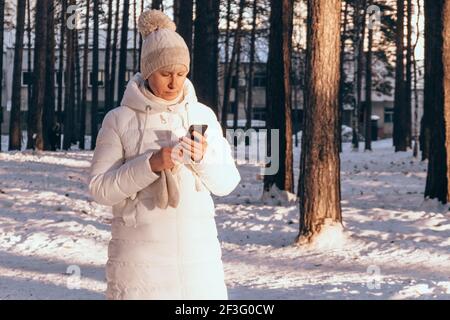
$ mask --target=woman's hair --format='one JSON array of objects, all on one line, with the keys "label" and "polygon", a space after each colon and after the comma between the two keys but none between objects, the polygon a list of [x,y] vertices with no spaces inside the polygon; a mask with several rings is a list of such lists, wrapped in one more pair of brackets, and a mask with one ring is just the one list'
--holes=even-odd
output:
[{"label": "woman's hair", "polygon": [[165,66],[161,68],[158,69],[158,71],[163,72],[167,72],[172,73],[176,71],[176,67],[179,66],[183,66],[186,72],[187,71],[188,71],[185,65],[181,64],[173,64],[171,65]]}]

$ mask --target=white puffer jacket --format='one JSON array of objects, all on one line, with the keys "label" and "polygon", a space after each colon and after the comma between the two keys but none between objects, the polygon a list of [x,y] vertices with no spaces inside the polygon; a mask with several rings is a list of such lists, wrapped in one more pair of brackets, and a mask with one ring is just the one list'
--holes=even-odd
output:
[{"label": "white puffer jacket", "polygon": [[[112,237],[108,249],[108,260],[106,268],[107,288],[107,299],[228,299],[225,285],[220,244],[217,237],[214,205],[210,192],[221,197],[232,192],[240,181],[240,176],[231,154],[231,149],[212,110],[198,102],[192,84],[187,79],[184,88],[184,101],[171,107],[157,104],[143,95],[139,88],[142,79],[138,73],[128,84],[121,106],[107,113],[98,135],[90,172],[89,189],[92,196],[98,203],[112,206],[113,215],[112,226]],[[180,201],[176,208],[159,209],[154,203],[155,192],[152,188],[159,175],[151,171],[149,160],[152,154],[164,146],[173,146],[179,137],[186,135],[190,124],[207,124],[206,138],[209,144],[202,162],[183,165],[178,173]]]}]

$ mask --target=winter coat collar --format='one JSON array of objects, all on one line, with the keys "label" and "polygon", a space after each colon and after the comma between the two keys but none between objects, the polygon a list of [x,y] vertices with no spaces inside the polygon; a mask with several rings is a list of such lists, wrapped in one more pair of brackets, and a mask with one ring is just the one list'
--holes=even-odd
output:
[{"label": "winter coat collar", "polygon": [[183,97],[181,101],[172,105],[161,103],[154,101],[143,94],[140,87],[145,83],[140,73],[136,73],[134,77],[129,81],[121,103],[122,106],[126,106],[136,111],[145,113],[149,108],[151,113],[157,113],[169,111],[180,111],[185,108],[187,103],[193,103],[197,102],[197,98],[194,87],[189,79],[186,79],[183,90]]}]

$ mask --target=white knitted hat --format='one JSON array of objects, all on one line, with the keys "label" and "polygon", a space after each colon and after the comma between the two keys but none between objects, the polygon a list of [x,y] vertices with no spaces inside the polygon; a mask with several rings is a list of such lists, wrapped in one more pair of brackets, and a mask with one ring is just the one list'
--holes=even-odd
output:
[{"label": "white knitted hat", "polygon": [[189,50],[183,38],[175,31],[176,27],[173,21],[161,11],[157,10],[149,10],[143,12],[139,18],[138,27],[143,39],[141,54],[141,74],[144,80],[148,79],[153,72],[163,67],[176,64],[180,64],[185,65],[188,71],[190,67],[190,59]]}]

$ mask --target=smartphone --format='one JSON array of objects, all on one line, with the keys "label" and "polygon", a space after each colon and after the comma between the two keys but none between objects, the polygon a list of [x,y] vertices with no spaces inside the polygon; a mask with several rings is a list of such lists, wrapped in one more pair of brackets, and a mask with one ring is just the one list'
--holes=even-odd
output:
[{"label": "smartphone", "polygon": [[192,140],[196,140],[194,138],[193,132],[195,131],[201,134],[202,135],[204,135],[208,127],[208,125],[192,125],[189,127],[189,131],[188,131]]}]

